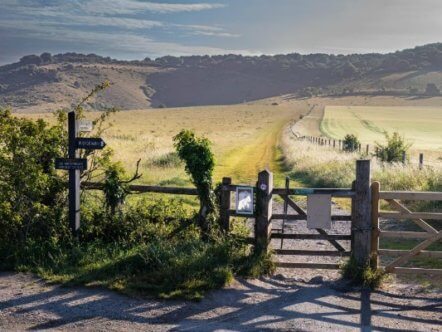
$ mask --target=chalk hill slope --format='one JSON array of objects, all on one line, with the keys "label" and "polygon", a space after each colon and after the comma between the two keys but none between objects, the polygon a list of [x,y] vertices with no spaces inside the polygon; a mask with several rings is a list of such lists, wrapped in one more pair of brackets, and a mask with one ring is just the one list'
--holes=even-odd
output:
[{"label": "chalk hill slope", "polygon": [[424,95],[427,83],[434,83],[437,88],[442,89],[442,42],[386,54],[363,54],[341,55],[316,54],[302,55],[297,53],[271,56],[250,56],[232,55],[175,57],[168,56],[152,60],[148,58],[138,61],[121,61],[93,54],[85,55],[76,53],[31,55],[21,58],[19,62],[0,67],[0,105],[8,105],[20,111],[44,111],[69,106],[77,101],[96,84],[107,79],[115,84],[94,103],[97,108],[114,105],[122,109],[136,109],[163,106],[167,107],[224,104],[233,104],[287,94],[307,95],[320,93],[330,95],[358,93],[388,93],[404,95]]}]

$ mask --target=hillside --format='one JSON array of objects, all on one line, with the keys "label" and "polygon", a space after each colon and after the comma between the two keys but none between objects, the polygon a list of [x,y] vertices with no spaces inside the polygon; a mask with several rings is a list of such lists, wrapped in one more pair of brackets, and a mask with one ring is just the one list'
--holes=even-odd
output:
[{"label": "hillside", "polygon": [[427,83],[434,83],[437,89],[442,89],[442,43],[436,43],[387,54],[363,54],[341,55],[314,54],[302,55],[297,53],[271,56],[246,56],[236,55],[173,57],[168,56],[152,60],[148,58],[140,61],[121,61],[92,54],[84,55],[75,53],[31,55],[21,58],[19,62],[0,67],[0,105],[8,105],[19,111],[47,111],[62,107],[66,107],[75,102],[96,84],[107,79],[114,84],[104,95],[98,98],[94,107],[99,108],[111,105],[124,109],[138,109],[165,105],[170,107],[224,104],[231,104],[294,93],[299,96],[357,94],[384,94],[424,96]]}]

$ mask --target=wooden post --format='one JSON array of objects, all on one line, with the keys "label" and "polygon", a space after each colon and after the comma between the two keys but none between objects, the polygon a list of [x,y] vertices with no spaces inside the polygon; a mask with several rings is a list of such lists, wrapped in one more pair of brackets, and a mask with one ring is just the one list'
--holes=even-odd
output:
[{"label": "wooden post", "polygon": [[423,153],[420,153],[419,156],[419,169],[422,170],[424,161],[424,157]]},{"label": "wooden post", "polygon": [[406,162],[406,151],[403,151],[402,154],[402,162],[405,166]]},{"label": "wooden post", "polygon": [[358,145],[358,150],[360,154],[361,152],[361,146],[362,146],[360,142]]},{"label": "wooden post", "polygon": [[220,201],[221,199],[220,206],[220,217],[221,229],[226,233],[228,233],[230,229],[230,215],[231,193],[229,189],[230,188],[224,188],[224,186],[228,186],[231,185],[231,178],[225,176],[222,180],[221,192]]},{"label": "wooden post", "polygon": [[353,256],[360,267],[363,267],[369,264],[370,258],[371,232],[371,196],[370,183],[371,179],[370,172],[370,160],[356,160],[356,178],[355,187],[354,210],[354,218],[352,221],[352,227],[354,238],[354,247]]},{"label": "wooden post", "polygon": [[[354,195],[351,199],[351,216],[352,224],[353,226],[353,222],[355,219],[355,197]],[[353,227],[351,227],[351,253],[355,252],[354,251],[354,232]],[[355,186],[356,181],[353,181],[351,186],[351,190],[354,191],[355,191]]]},{"label": "wooden post", "polygon": [[369,144],[367,144],[366,147],[366,154],[368,157],[369,153]]},{"label": "wooden post", "polygon": [[273,178],[273,173],[267,170],[266,169],[258,174],[257,193],[256,209],[255,232],[255,242],[257,250],[263,250],[267,251],[270,240],[271,230],[272,204]]},{"label": "wooden post", "polygon": [[336,141],[334,138],[333,143],[333,148],[336,148]]},{"label": "wooden post", "polygon": [[[69,169],[69,190],[68,194],[69,208],[69,223],[72,233],[76,236],[80,226],[80,170],[76,169]],[[68,113],[68,158],[74,159],[79,158],[79,153],[76,147],[76,139],[78,132],[76,120],[75,113],[74,111]]]},{"label": "wooden post", "polygon": [[372,223],[371,238],[371,266],[373,269],[377,269],[379,265],[378,253],[379,245],[379,210],[380,188],[380,183],[376,181],[372,183],[371,188],[371,219]]}]

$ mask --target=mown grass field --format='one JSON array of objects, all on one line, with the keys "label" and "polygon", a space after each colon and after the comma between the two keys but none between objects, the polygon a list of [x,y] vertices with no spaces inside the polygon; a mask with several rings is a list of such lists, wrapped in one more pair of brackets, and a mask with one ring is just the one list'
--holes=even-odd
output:
[{"label": "mown grass field", "polygon": [[[132,171],[138,159],[141,159],[141,172],[143,176],[139,182],[146,184],[189,186],[190,182],[182,164],[170,154],[174,151],[173,144],[173,137],[182,129],[192,129],[199,135],[204,135],[212,141],[216,159],[215,180],[220,182],[223,176],[231,176],[234,183],[252,184],[256,182],[258,172],[267,167],[278,172],[277,155],[277,147],[282,129],[288,122],[299,117],[308,110],[307,104],[302,101],[295,104],[273,105],[269,103],[245,104],[226,106],[216,106],[125,111],[118,112],[111,117],[112,126],[103,135],[108,147],[115,151],[115,159],[122,162],[128,171]],[[29,114],[24,116],[34,118],[54,119],[51,114]],[[96,113],[91,112],[86,115],[91,118],[97,117]]]},{"label": "mown grass field", "polygon": [[334,139],[341,139],[347,134],[356,134],[363,144],[371,144],[385,141],[384,132],[388,133],[399,132],[411,144],[413,149],[442,151],[442,107],[392,106],[387,107],[375,106],[326,106],[320,128],[324,135]]}]

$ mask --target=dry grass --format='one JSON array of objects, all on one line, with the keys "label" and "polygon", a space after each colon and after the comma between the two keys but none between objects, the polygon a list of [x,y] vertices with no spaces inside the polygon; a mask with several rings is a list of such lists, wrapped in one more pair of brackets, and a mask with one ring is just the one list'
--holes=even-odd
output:
[{"label": "dry grass", "polygon": [[[168,167],[156,167],[152,161],[159,158],[163,158],[173,150],[173,137],[182,129],[192,129],[199,135],[204,135],[212,141],[217,163],[215,171],[215,180],[220,181],[223,176],[231,176],[235,183],[253,184],[256,180],[258,172],[266,167],[275,168],[276,148],[280,133],[285,124],[293,119],[298,119],[301,113],[307,110],[305,101],[300,101],[296,106],[292,105],[274,106],[265,103],[245,104],[229,106],[216,106],[181,108],[136,110],[119,112],[112,116],[112,127],[108,129],[103,137],[109,147],[114,150],[116,159],[121,161],[129,171],[133,169],[138,159],[142,159],[142,169],[143,177],[139,182],[149,184],[178,185],[190,185],[182,165],[172,165]],[[52,119],[52,114],[22,114],[26,117]],[[94,117],[98,114],[89,113],[88,117]]]}]

